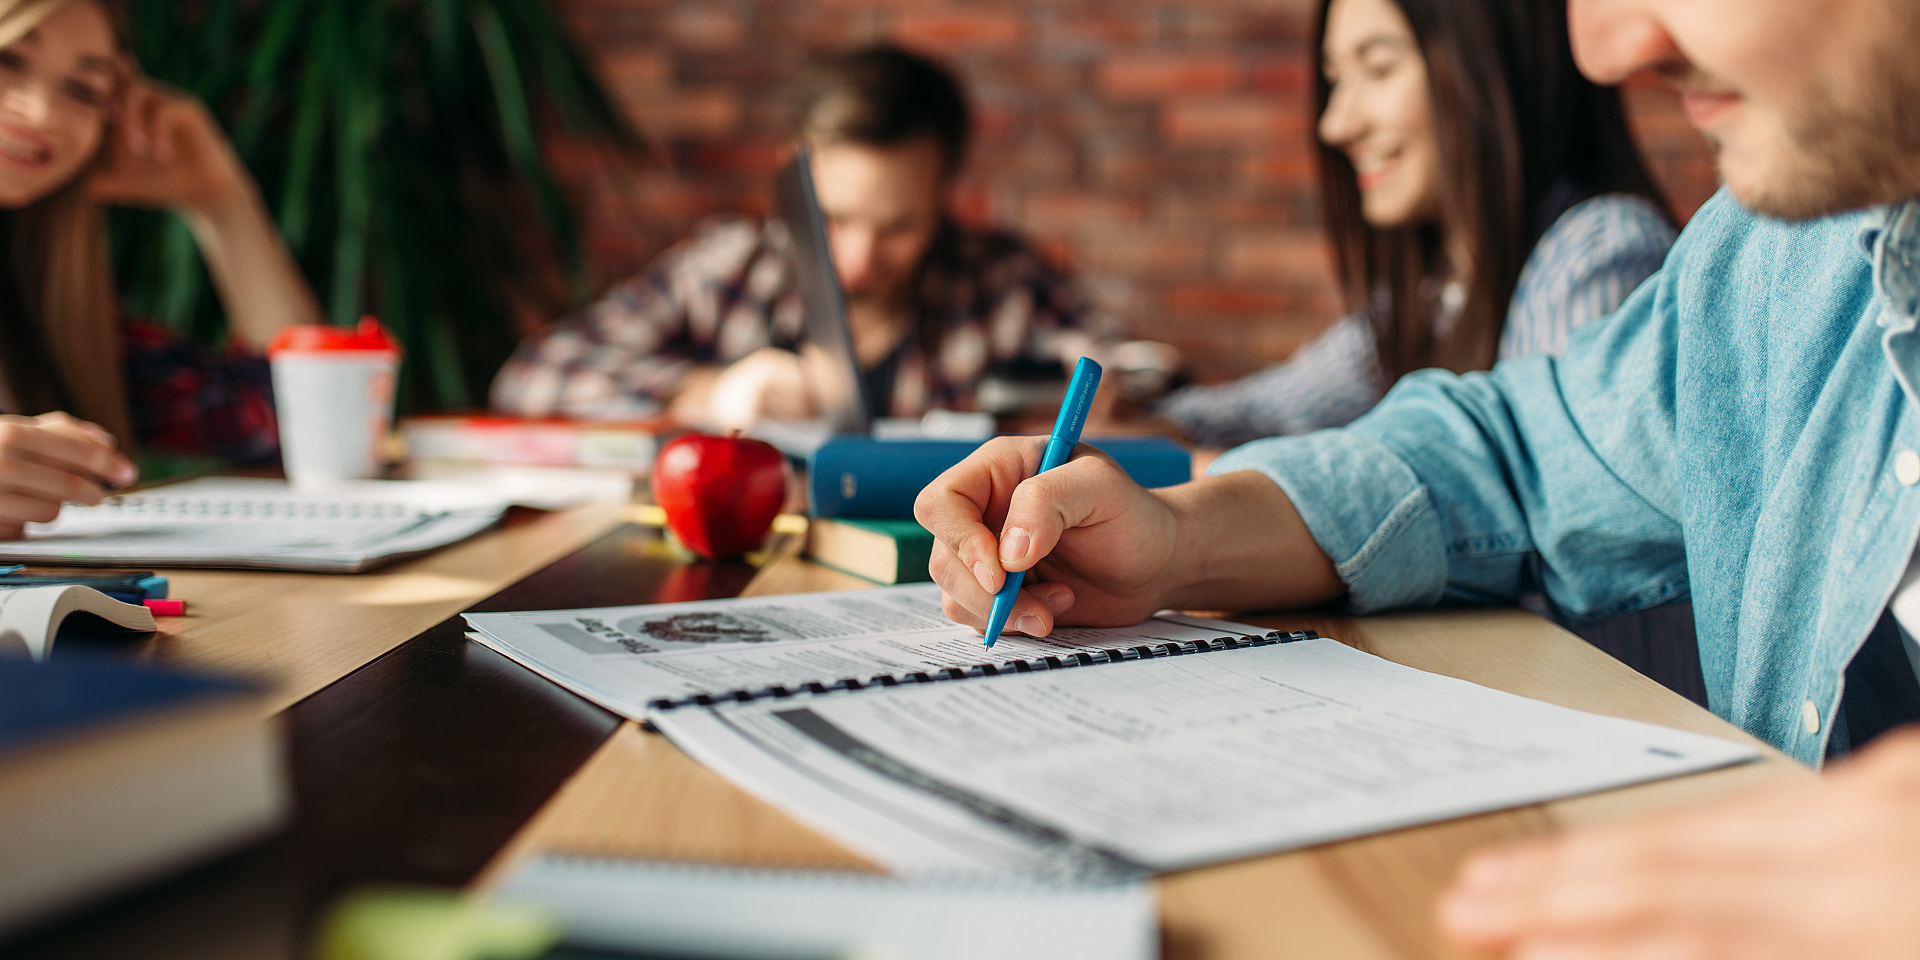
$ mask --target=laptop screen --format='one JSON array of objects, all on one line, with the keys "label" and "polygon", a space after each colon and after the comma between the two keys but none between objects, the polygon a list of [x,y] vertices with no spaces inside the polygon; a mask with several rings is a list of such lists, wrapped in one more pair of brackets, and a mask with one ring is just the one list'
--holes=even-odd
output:
[{"label": "laptop screen", "polygon": [[873,403],[865,394],[852,343],[844,296],[832,258],[824,221],[813,186],[809,151],[803,144],[778,177],[776,188],[780,217],[789,229],[804,313],[801,358],[819,412],[834,433],[867,433],[871,426]]}]

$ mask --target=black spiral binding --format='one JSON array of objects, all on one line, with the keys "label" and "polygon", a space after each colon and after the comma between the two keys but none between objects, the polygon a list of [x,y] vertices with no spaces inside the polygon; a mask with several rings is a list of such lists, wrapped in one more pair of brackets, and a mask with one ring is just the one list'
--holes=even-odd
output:
[{"label": "black spiral binding", "polygon": [[1109,648],[1004,662],[910,672],[899,676],[877,675],[865,681],[849,677],[830,683],[813,682],[794,686],[776,685],[756,690],[736,690],[721,694],[698,694],[678,699],[662,698],[649,702],[650,710],[665,711],[694,706],[708,707],[728,703],[747,703],[767,699],[786,699],[802,695],[953,681],[1008,674],[1026,673],[1266,646],[1320,638],[1314,630],[1272,631],[1260,636],[1222,636],[1211,640],[1171,641],[1117,648]]}]

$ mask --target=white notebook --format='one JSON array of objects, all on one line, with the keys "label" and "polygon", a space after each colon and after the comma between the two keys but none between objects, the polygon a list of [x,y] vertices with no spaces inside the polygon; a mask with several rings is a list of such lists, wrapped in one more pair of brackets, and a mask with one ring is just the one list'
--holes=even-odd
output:
[{"label": "white notebook", "polygon": [[36,563],[232,567],[328,572],[355,572],[461,541],[495,524],[508,504],[495,494],[428,482],[354,480],[320,492],[301,492],[278,480],[216,477],[194,480],[113,497],[95,507],[67,504],[54,522],[29,524],[24,539],[0,542],[0,559]]},{"label": "white notebook", "polygon": [[1265,637],[1224,645],[1171,645],[1078,667],[806,693],[764,694],[653,710],[650,722],[692,757],[778,807],[899,873],[914,875],[986,873],[1081,881],[1142,876],[1570,796],[1744,762],[1759,755],[1747,744],[1572,710],[1395,664],[1328,639],[1278,641]]},{"label": "white notebook", "polygon": [[1045,639],[1008,633],[989,651],[976,631],[955,624],[942,613],[938,585],[927,583],[849,591],[600,608],[466,614],[472,638],[606,708],[634,719],[645,719],[655,702],[749,697],[763,690],[912,682],[912,677],[1059,668],[1157,645],[1216,643],[1268,636],[1269,631],[1164,613],[1127,628],[1061,628]]},{"label": "white notebook", "polygon": [[763,870],[659,862],[544,856],[521,865],[495,895],[499,901],[543,905],[562,919],[570,946],[652,956],[752,960],[831,960],[854,957],[912,960],[1149,960],[1158,953],[1152,890],[1144,883],[1056,886],[962,879],[912,881],[850,872]]}]

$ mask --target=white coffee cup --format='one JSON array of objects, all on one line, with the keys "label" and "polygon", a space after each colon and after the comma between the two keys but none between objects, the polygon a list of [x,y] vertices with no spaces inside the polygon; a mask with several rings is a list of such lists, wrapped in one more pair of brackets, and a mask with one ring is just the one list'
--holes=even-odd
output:
[{"label": "white coffee cup", "polygon": [[377,477],[383,470],[385,442],[391,428],[396,374],[401,355],[400,346],[373,317],[365,317],[357,328],[299,324],[282,329],[269,348],[283,465],[288,479],[296,486],[322,486],[335,481]]}]

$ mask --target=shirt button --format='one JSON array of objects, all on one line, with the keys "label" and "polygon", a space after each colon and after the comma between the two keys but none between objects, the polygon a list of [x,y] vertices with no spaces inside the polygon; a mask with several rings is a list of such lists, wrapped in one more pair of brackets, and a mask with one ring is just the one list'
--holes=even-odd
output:
[{"label": "shirt button", "polygon": [[[1816,706],[1811,700],[1803,702],[1801,710],[1801,720],[1804,732],[1808,735],[1812,735],[1818,732],[1820,728],[1820,716]],[[1916,465],[1916,470],[1920,470],[1920,465]]]},{"label": "shirt button", "polygon": [[1895,475],[1901,484],[1910,486],[1920,482],[1920,454],[1912,450],[1905,450],[1896,455],[1894,465]]}]

